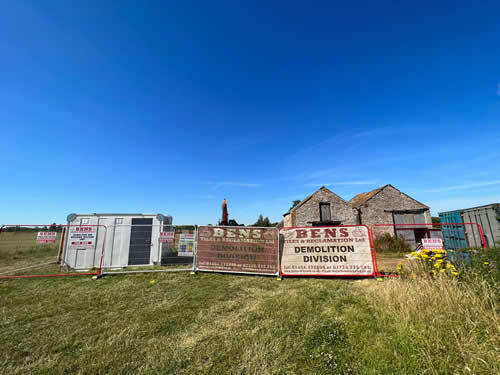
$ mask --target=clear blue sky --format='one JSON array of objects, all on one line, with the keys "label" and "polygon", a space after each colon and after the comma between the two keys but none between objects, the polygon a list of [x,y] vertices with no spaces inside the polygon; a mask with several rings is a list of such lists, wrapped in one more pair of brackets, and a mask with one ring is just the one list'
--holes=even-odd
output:
[{"label": "clear blue sky", "polygon": [[302,199],[324,184],[345,199],[388,183],[429,205],[434,212],[500,201],[500,2],[419,1],[407,6],[406,2],[215,1],[209,2],[175,1],[0,1],[0,223],[26,223],[63,222],[69,212],[159,212],[173,215],[176,223],[214,224],[220,216],[222,198],[227,198],[230,216],[243,223],[254,223],[260,213],[277,222],[295,199]]}]

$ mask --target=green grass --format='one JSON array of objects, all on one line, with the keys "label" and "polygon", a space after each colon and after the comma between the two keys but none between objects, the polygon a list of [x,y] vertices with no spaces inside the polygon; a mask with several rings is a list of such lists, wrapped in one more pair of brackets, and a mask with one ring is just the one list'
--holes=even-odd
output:
[{"label": "green grass", "polygon": [[214,274],[161,273],[112,276],[96,280],[86,277],[0,281],[0,374],[60,374],[69,373],[92,374],[223,374],[389,374],[466,373],[467,366],[477,373],[491,374],[500,371],[498,365],[491,363],[477,367],[475,361],[447,355],[460,350],[454,342],[434,353],[428,351],[429,327],[409,321],[396,309],[384,309],[380,301],[386,302],[384,292],[390,284],[373,280],[356,281],[332,279],[286,279],[280,282],[273,278]]},{"label": "green grass", "polygon": [[[500,247],[493,248],[489,248],[486,252],[482,249],[468,249],[458,250],[455,254],[455,265],[466,274],[474,278],[479,278],[486,281],[492,286],[497,288],[498,293],[500,296]],[[470,263],[464,262],[463,254],[464,252],[468,253],[470,257]]]}]

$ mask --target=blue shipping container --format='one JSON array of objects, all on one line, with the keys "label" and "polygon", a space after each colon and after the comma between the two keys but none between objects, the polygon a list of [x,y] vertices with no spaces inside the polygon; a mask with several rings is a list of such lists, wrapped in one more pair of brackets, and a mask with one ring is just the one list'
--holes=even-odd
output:
[{"label": "blue shipping container", "polygon": [[[450,248],[455,250],[468,247],[465,233],[465,229],[463,225],[441,225],[444,240],[445,248],[449,250]],[[461,211],[457,210],[458,211],[452,211],[439,213],[441,223],[463,223],[461,215]]]}]

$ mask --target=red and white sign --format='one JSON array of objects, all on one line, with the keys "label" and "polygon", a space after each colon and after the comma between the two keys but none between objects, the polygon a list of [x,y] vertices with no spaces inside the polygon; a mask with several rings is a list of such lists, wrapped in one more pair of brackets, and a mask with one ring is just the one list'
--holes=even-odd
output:
[{"label": "red and white sign", "polygon": [[424,249],[433,250],[443,250],[444,248],[442,239],[435,239],[423,238],[422,240],[422,244]]},{"label": "red and white sign", "polygon": [[36,242],[39,243],[54,243],[56,242],[57,234],[56,232],[38,232]]},{"label": "red and white sign", "polygon": [[160,232],[159,241],[161,243],[167,243],[174,242],[175,236],[175,232],[173,231],[168,231],[166,232]]},{"label": "red and white sign", "polygon": [[279,230],[283,240],[283,248],[281,262],[281,274],[295,276],[374,276],[374,264],[371,249],[369,231],[366,226],[354,226],[350,227],[319,227],[283,228]]},{"label": "red and white sign", "polygon": [[97,227],[93,226],[73,226],[75,227],[70,227],[70,231],[68,239],[68,248],[76,250],[86,250],[95,248],[96,237],[97,231]]}]

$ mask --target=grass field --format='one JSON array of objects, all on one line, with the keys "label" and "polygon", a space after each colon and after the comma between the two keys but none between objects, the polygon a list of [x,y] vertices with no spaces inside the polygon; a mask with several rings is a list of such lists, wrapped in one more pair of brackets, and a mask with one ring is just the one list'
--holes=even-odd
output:
[{"label": "grass field", "polygon": [[[486,273],[487,277],[451,279],[445,277],[434,279],[357,280],[294,278],[278,281],[273,278],[214,274],[165,273],[112,276],[94,280],[87,276],[48,279],[0,280],[0,374],[133,374],[137,373],[160,374],[224,373],[247,374],[500,374],[500,325],[498,317],[498,274],[490,270],[491,264],[498,264],[500,249],[490,251],[487,259],[479,258],[470,275]],[[57,245],[36,245],[36,233],[7,233],[0,233],[0,271],[53,261],[57,253]],[[408,261],[397,254],[381,253],[378,257],[379,268],[393,272],[401,260],[406,268]],[[52,264],[22,271],[22,273],[59,272],[59,266]]]},{"label": "grass field", "polygon": [[57,259],[59,242],[61,233],[57,233],[57,239],[56,243],[50,244],[36,244],[37,232],[8,232],[4,231],[0,233],[0,273],[8,274],[6,272],[13,270],[36,265],[42,265],[42,266],[26,269],[21,272],[24,274],[43,272],[59,272],[60,267],[57,265],[47,265],[47,263],[56,261]]},{"label": "grass field", "polygon": [[[443,374],[461,373],[495,374],[500,372],[498,359],[499,335],[496,300],[487,293],[476,298],[461,294],[462,311],[430,298],[436,292],[418,281],[398,280],[379,282],[374,280],[302,279],[286,279],[280,282],[272,278],[214,274],[163,273],[113,276],[95,280],[87,277],[11,280],[0,282],[0,374],[58,374],[69,373],[92,374],[191,374],[195,373],[218,374]],[[461,287],[452,280],[442,280],[448,294],[456,295]],[[475,319],[462,319],[457,313],[482,314]]]}]

